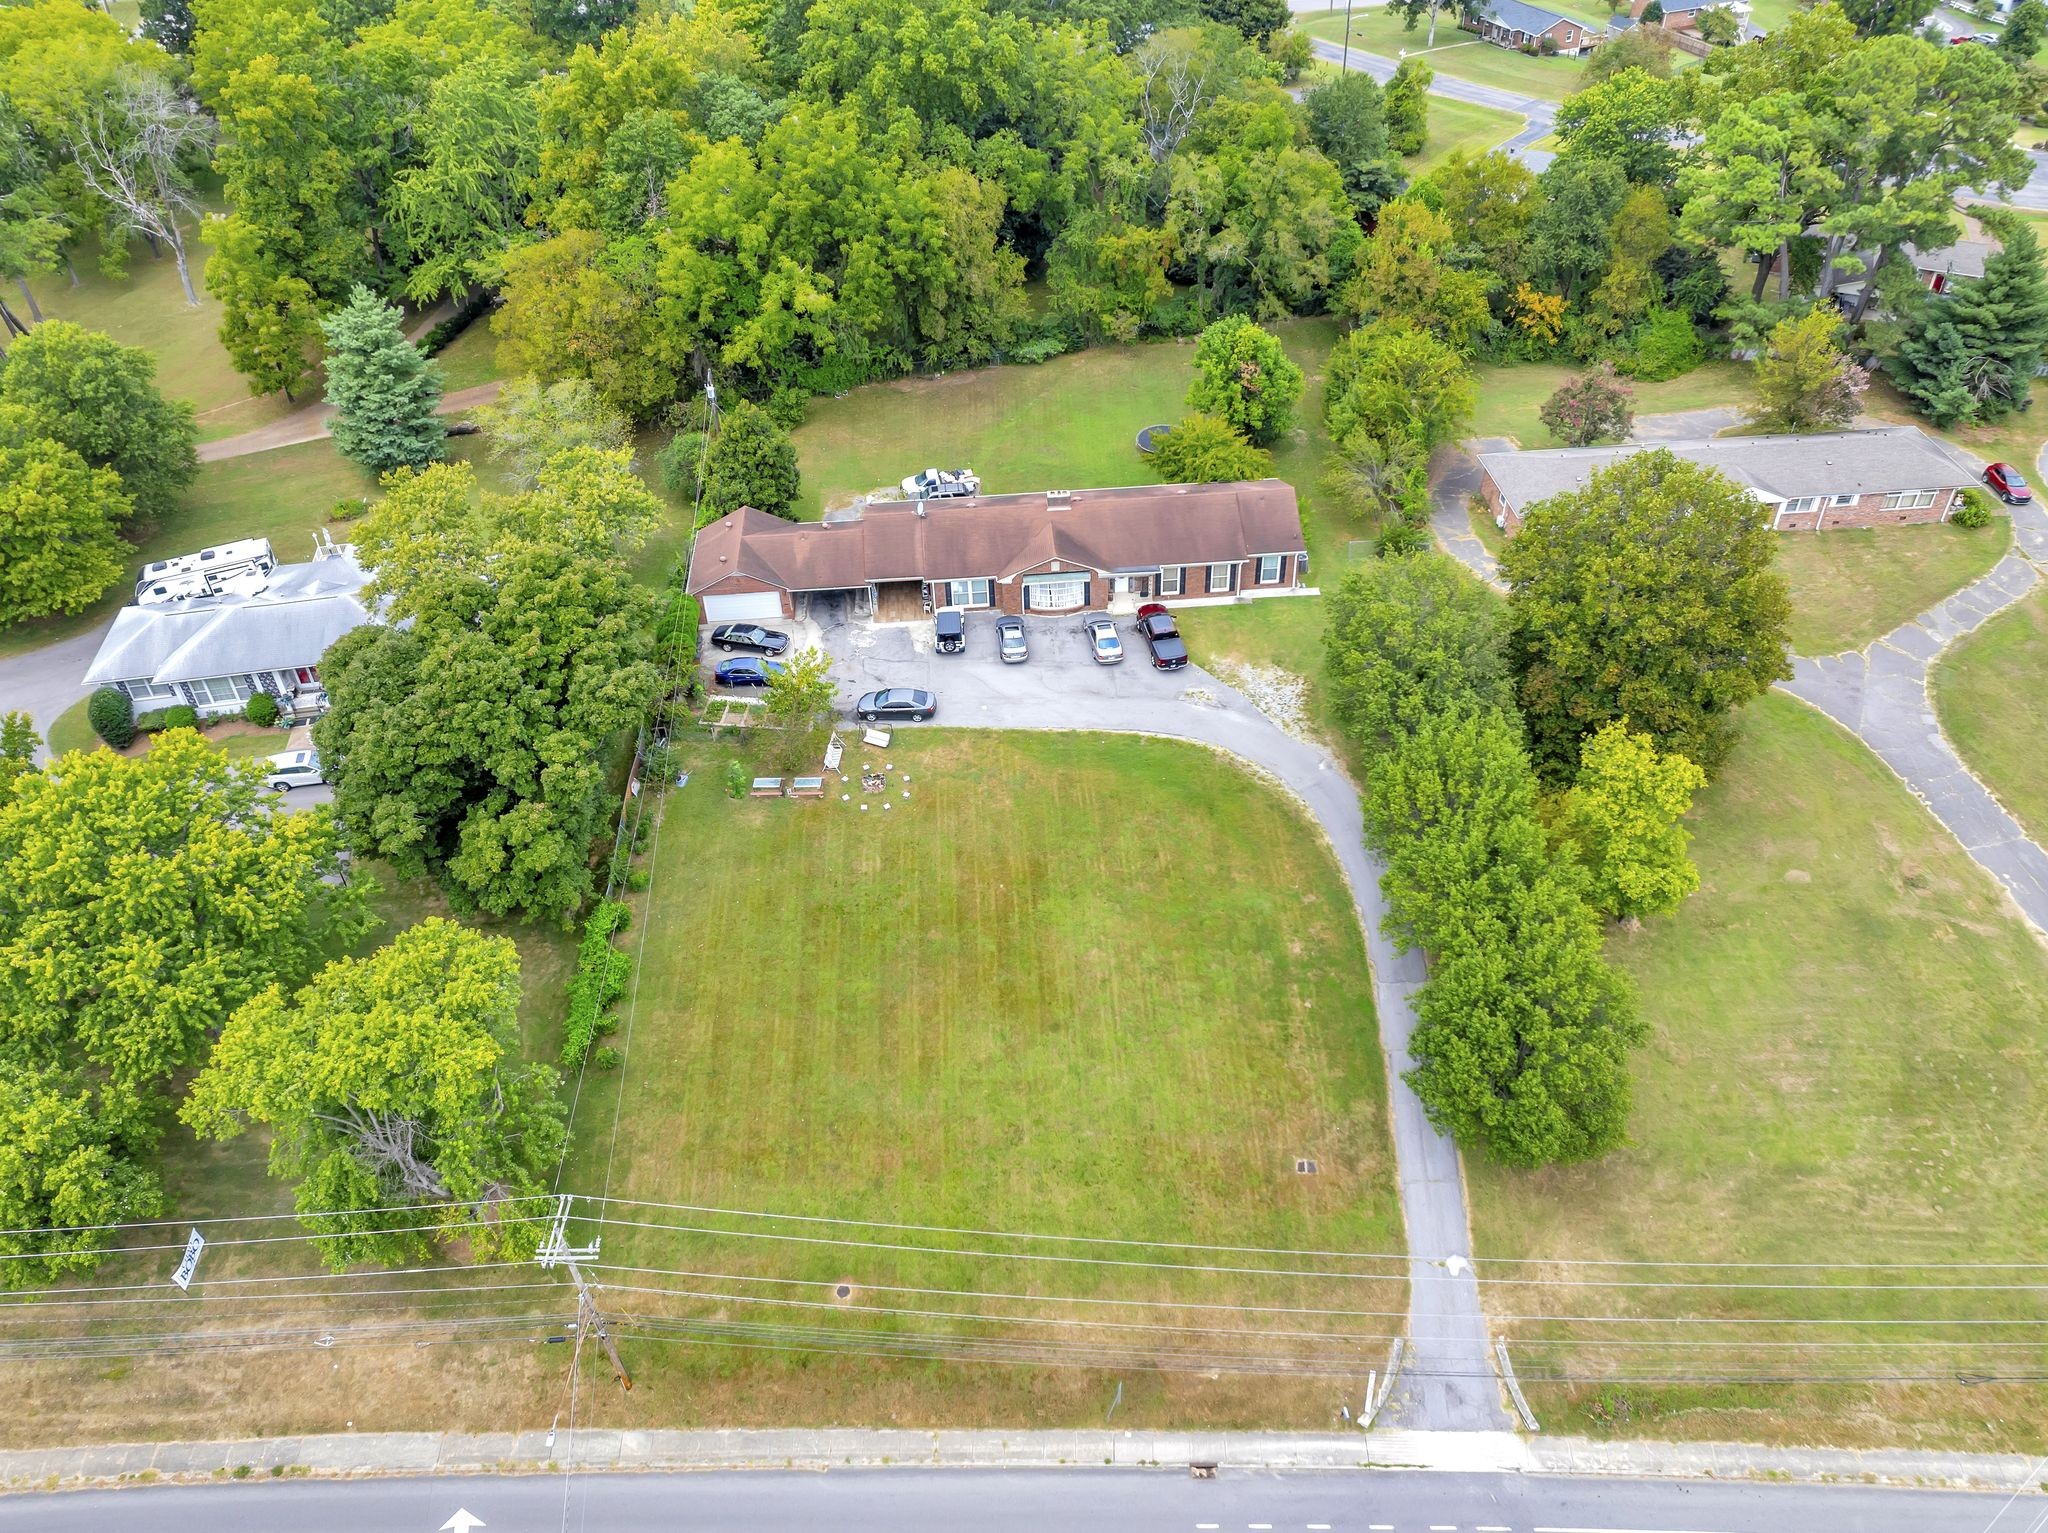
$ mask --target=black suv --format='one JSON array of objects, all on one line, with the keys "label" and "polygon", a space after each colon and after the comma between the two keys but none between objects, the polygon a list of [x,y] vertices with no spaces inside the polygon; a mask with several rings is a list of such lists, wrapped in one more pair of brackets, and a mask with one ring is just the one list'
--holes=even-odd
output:
[{"label": "black suv", "polygon": [[937,652],[941,654],[963,654],[967,646],[962,612],[956,608],[941,608],[934,615],[934,622]]},{"label": "black suv", "polygon": [[769,656],[779,656],[789,647],[789,635],[756,624],[734,623],[723,625],[713,630],[710,641],[713,647],[728,653],[743,650]]}]

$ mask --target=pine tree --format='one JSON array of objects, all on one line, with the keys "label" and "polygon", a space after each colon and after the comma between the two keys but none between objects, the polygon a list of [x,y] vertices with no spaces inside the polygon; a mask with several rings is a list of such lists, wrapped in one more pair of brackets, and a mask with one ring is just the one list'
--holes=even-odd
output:
[{"label": "pine tree", "polygon": [[2044,277],[2039,247],[2034,232],[2019,220],[1994,213],[1983,220],[2001,242],[2002,250],[1988,259],[1982,280],[1962,285],[1951,302],[1956,327],[1973,359],[1973,384],[1979,400],[1977,419],[1991,422],[2028,407],[2032,382],[2048,340],[2048,277]]},{"label": "pine tree", "polygon": [[379,474],[398,467],[420,467],[445,456],[445,431],[434,410],[442,394],[441,371],[402,335],[400,312],[359,284],[354,288],[347,304],[320,324],[328,344],[326,400],[336,408],[331,434],[343,455]]}]

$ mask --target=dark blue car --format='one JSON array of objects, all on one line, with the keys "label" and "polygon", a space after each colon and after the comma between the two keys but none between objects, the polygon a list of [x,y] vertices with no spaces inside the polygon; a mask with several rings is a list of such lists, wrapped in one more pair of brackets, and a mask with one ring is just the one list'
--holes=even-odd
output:
[{"label": "dark blue car", "polygon": [[774,676],[782,673],[785,668],[780,662],[751,657],[741,657],[722,661],[715,667],[714,676],[717,686],[731,689],[766,688]]}]

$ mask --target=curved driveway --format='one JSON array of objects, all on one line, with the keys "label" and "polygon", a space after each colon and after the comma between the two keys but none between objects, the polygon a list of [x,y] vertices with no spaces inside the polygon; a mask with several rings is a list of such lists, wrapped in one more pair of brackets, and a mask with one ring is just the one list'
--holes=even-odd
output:
[{"label": "curved driveway", "polygon": [[1321,828],[1351,888],[1370,960],[1380,1036],[1387,1058],[1393,1135],[1410,1264],[1410,1337],[1399,1382],[1376,1425],[1444,1431],[1508,1431],[1474,1275],[1459,1154],[1453,1142],[1434,1128],[1404,1077],[1415,1016],[1410,998],[1427,975],[1420,952],[1399,953],[1381,928],[1387,912],[1380,886],[1382,867],[1364,846],[1360,797],[1342,766],[1323,748],[1287,734],[1230,686],[1195,666],[1169,676],[1151,670],[1141,650],[1114,668],[1089,664],[1074,620],[1033,620],[1031,663],[1007,667],[993,659],[992,619],[979,613],[970,619],[968,654],[941,658],[922,645],[927,625],[835,626],[819,633],[845,697],[881,685],[927,687],[940,697],[939,723],[953,727],[1049,729],[1136,733],[1193,741],[1229,753],[1291,792]]}]

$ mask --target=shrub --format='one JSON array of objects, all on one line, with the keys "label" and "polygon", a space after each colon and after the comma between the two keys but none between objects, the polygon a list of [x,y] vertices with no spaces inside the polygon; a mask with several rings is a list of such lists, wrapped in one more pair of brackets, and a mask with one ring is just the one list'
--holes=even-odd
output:
[{"label": "shrub", "polygon": [[1691,320],[1678,310],[1658,309],[1647,316],[1628,337],[1617,365],[1621,372],[1645,381],[1661,381],[1677,377],[1698,367],[1705,358],[1704,347]]},{"label": "shrub", "polygon": [[1538,50],[1541,55],[1547,57],[1554,57],[1558,51],[1558,45],[1555,39],[1546,33],[1539,39]]},{"label": "shrub", "polygon": [[1268,452],[1247,442],[1242,433],[1229,423],[1211,415],[1193,414],[1184,417],[1163,436],[1155,435],[1151,466],[1165,483],[1221,483],[1260,479],[1272,472],[1272,458]]},{"label": "shrub", "polygon": [[113,688],[102,688],[94,693],[88,705],[88,720],[95,734],[110,746],[120,749],[132,742],[136,731],[132,702],[127,695]]},{"label": "shrub", "polygon": [[786,430],[793,430],[802,425],[807,417],[809,394],[802,389],[786,385],[773,389],[765,404],[765,409],[772,419]]},{"label": "shrub", "polygon": [[354,520],[364,514],[370,504],[366,497],[348,497],[338,500],[328,511],[328,520],[336,522],[345,522]]},{"label": "shrub", "polygon": [[1949,519],[1954,525],[1967,529],[1981,529],[1989,525],[1993,519],[1994,512],[1988,497],[1983,492],[1970,487],[1964,491]]},{"label": "shrub", "polygon": [[682,499],[695,499],[698,488],[698,471],[703,458],[706,440],[705,432],[693,431],[679,431],[655,454],[655,464],[662,487],[670,494]]},{"label": "shrub", "polygon": [[182,728],[197,728],[198,716],[194,706],[179,704],[164,710],[160,727],[166,730]]},{"label": "shrub", "polygon": [[266,728],[276,725],[279,714],[279,707],[275,697],[265,692],[259,692],[251,697],[245,709],[244,716],[249,723]]},{"label": "shrub", "polygon": [[579,1064],[601,1031],[604,1011],[624,993],[631,971],[631,958],[612,944],[612,935],[624,925],[625,907],[615,901],[599,901],[587,918],[575,973],[570,982],[568,1012],[561,1060],[566,1068]]},{"label": "shrub", "polygon": [[751,783],[751,775],[743,763],[736,760],[730,762],[726,771],[726,790],[729,797],[736,800],[744,798],[748,793]]},{"label": "shrub", "polygon": [[592,1056],[591,1062],[600,1071],[610,1071],[618,1069],[622,1062],[622,1053],[616,1048],[608,1046],[597,1050]]},{"label": "shrub", "polygon": [[153,733],[165,727],[164,720],[166,710],[150,710],[137,715],[134,720],[135,731],[139,733]]},{"label": "shrub", "polygon": [[1426,531],[1405,521],[1398,521],[1380,533],[1375,543],[1375,551],[1378,557],[1391,558],[1404,556],[1422,551],[1430,545],[1430,537]]}]

